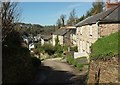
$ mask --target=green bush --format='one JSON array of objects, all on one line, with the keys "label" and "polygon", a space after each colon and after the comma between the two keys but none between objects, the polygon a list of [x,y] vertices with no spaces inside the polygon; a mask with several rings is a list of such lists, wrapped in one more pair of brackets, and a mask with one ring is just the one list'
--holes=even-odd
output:
[{"label": "green bush", "polygon": [[67,59],[66,59],[68,63],[73,65],[79,69],[81,72],[83,68],[83,65],[81,64],[71,56],[67,56]]},{"label": "green bush", "polygon": [[70,56],[67,56],[67,59],[68,63],[72,64],[74,59]]},{"label": "green bush", "polygon": [[68,51],[68,46],[64,45],[63,48],[64,51]]},{"label": "green bush", "polygon": [[59,45],[53,46],[51,44],[39,45],[41,44],[36,44],[37,50],[38,52],[42,53],[46,53],[50,56],[54,55],[54,57],[62,57],[63,51],[64,50],[62,46]]},{"label": "green bush", "polygon": [[81,72],[83,68],[83,65],[78,63],[77,62],[77,67]]},{"label": "green bush", "polygon": [[62,55],[63,51],[63,47],[59,45],[57,45],[53,48],[55,48],[55,53],[61,53]]},{"label": "green bush", "polygon": [[75,59],[72,61],[72,65],[74,65],[76,67],[78,63]]},{"label": "green bush", "polygon": [[78,47],[76,46],[74,47],[70,47],[70,50],[73,51],[78,52]]},{"label": "green bush", "polygon": [[42,47],[39,43],[37,46],[37,48],[38,52],[43,53],[48,53],[49,56],[50,54],[50,56],[54,54],[55,53],[55,49],[52,45],[48,44],[42,45]]}]

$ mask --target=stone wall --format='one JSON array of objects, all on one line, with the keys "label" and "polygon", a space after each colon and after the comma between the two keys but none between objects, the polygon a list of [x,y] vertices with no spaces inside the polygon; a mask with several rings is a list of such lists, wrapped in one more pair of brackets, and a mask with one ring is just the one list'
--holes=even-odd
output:
[{"label": "stone wall", "polygon": [[119,68],[118,61],[118,57],[110,57],[112,58],[104,59],[91,60],[90,65],[90,67],[88,77],[88,83],[87,81],[88,85],[91,83],[94,85],[95,85],[95,81],[96,83],[98,79],[99,81],[99,83],[111,83],[109,82],[114,83],[118,83],[118,76],[120,76],[120,74],[118,72],[118,66]]},{"label": "stone wall", "polygon": [[117,32],[119,27],[120,27],[120,24],[115,23],[117,24],[113,23],[114,24],[111,23],[109,24],[100,24],[99,27],[100,36],[105,36],[110,34],[113,33]]}]

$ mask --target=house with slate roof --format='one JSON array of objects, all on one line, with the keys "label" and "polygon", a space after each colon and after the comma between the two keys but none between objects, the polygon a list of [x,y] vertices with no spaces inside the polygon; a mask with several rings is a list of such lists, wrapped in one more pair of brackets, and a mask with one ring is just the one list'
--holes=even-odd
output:
[{"label": "house with slate roof", "polygon": [[79,53],[79,57],[88,55],[88,57],[91,52],[90,47],[92,44],[93,43],[97,41],[99,37],[100,39],[101,37],[110,35],[112,33],[117,32],[120,26],[120,4],[115,4],[117,5],[111,6],[111,7],[107,5],[110,8],[108,9],[107,9],[100,13],[89,17],[75,25],[77,29],[76,32],[77,40],[77,44]]},{"label": "house with slate roof", "polygon": [[53,33],[52,37],[53,45],[54,47],[56,42],[55,41],[58,36],[59,44],[61,45],[74,46],[76,45],[76,27],[71,26],[73,27],[69,26],[71,27],[66,26],[68,27],[62,27]]},{"label": "house with slate roof", "polygon": [[50,35],[41,35],[41,45],[48,44],[52,44],[52,36]]},{"label": "house with slate roof", "polygon": [[52,38],[52,42],[53,46],[55,46],[57,37],[58,37],[59,43],[61,45],[65,44],[64,43],[64,39],[65,35],[68,31],[67,29],[59,29],[53,33]]}]

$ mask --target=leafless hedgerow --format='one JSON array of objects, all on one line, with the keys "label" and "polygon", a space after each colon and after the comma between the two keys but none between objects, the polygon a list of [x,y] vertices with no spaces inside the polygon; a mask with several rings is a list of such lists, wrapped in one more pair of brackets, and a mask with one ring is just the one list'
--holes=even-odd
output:
[{"label": "leafless hedgerow", "polygon": [[16,2],[5,1],[7,2],[2,2],[1,5],[2,5],[1,8],[1,15],[0,13],[2,20],[2,40],[3,42],[5,38],[11,31],[12,33],[13,28],[14,30],[15,24],[15,23],[19,21],[20,17],[20,13],[21,15],[18,5],[18,3]]}]

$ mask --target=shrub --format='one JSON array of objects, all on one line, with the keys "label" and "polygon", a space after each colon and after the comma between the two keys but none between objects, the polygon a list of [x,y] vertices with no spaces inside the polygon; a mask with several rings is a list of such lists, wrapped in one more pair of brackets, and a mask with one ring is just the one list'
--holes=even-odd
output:
[{"label": "shrub", "polygon": [[73,51],[78,52],[77,46],[73,47],[70,47],[70,50]]},{"label": "shrub", "polygon": [[59,45],[55,46],[55,53],[61,53],[62,55],[63,51],[63,47]]},{"label": "shrub", "polygon": [[67,59],[68,63],[72,64],[74,59],[70,56],[67,56]]},{"label": "shrub", "polygon": [[68,46],[64,45],[63,48],[64,51],[67,51],[68,50]]},{"label": "shrub", "polygon": [[72,61],[72,65],[74,65],[76,67],[78,63],[75,59]]},{"label": "shrub", "polygon": [[73,65],[79,69],[81,72],[83,68],[83,65],[81,64],[71,56],[69,56],[71,55],[67,56],[67,61],[68,63]]},{"label": "shrub", "polygon": [[40,44],[36,44],[37,50],[38,52],[42,53],[46,53],[50,56],[54,55],[52,56],[57,57],[62,57],[62,56],[64,49],[65,48],[66,50],[66,48],[62,46],[60,45],[53,46],[50,44],[46,44],[41,46]]},{"label": "shrub", "polygon": [[83,68],[83,65],[78,63],[77,62],[77,67],[81,72]]}]

